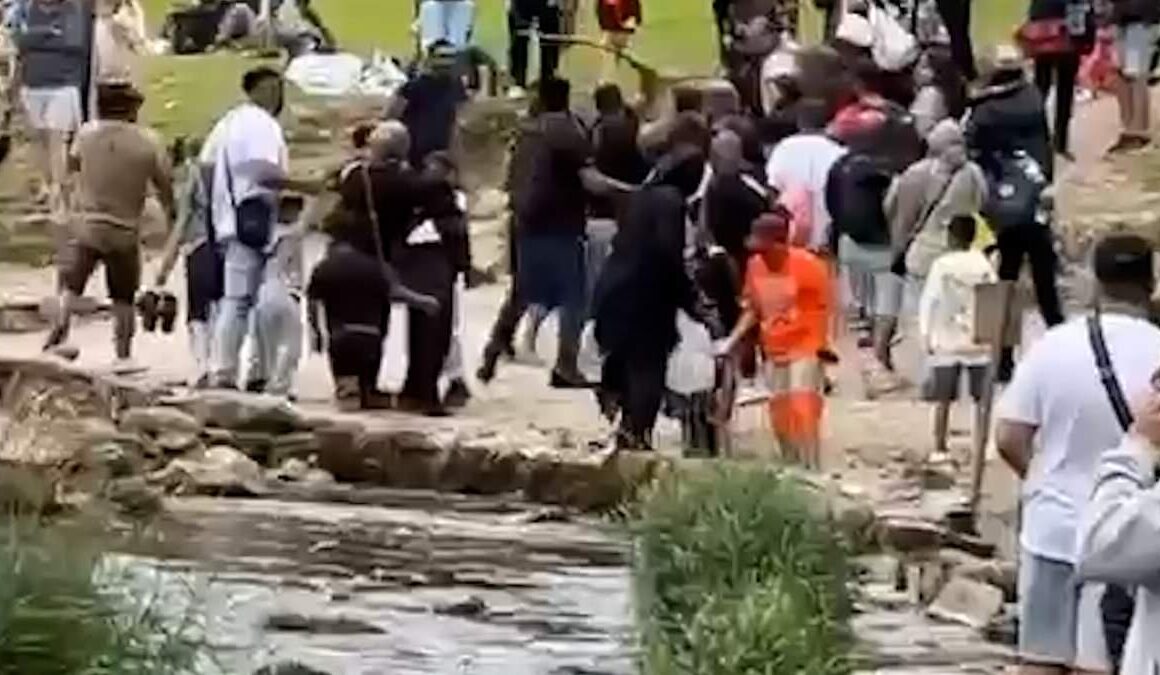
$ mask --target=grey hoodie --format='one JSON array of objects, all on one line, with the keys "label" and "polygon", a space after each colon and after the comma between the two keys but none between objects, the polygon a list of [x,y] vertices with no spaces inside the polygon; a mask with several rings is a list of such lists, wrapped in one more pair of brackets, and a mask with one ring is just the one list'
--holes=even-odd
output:
[{"label": "grey hoodie", "polygon": [[1160,488],[1155,479],[1156,452],[1146,440],[1128,434],[1118,448],[1103,455],[1092,500],[1084,510],[1080,528],[1080,555],[1079,574],[1085,580],[1113,583],[1136,588],[1136,608],[1124,653],[1121,675],[1156,675],[1160,670],[1160,603]]},{"label": "grey hoodie", "polygon": [[20,27],[18,41],[21,64],[21,82],[27,88],[51,88],[71,86],[83,87],[89,69],[92,25],[92,11],[84,0],[34,0],[28,5],[25,25]]}]

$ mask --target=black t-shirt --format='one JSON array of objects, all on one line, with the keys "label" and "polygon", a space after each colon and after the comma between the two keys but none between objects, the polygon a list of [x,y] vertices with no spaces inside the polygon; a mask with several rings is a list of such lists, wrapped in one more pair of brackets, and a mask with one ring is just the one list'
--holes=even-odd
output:
[{"label": "black t-shirt", "polygon": [[467,93],[460,79],[453,74],[441,75],[423,73],[405,83],[398,94],[408,102],[401,119],[411,135],[411,149],[410,158],[412,166],[421,168],[423,159],[432,152],[449,150],[460,105],[467,100]]},{"label": "black t-shirt", "polygon": [[383,273],[382,263],[373,256],[343,242],[336,242],[331,245],[322,261],[313,270],[307,289],[308,299],[323,303],[328,330],[332,335],[344,326],[355,325],[378,327],[385,332],[389,313],[389,286]]},{"label": "black t-shirt", "polygon": [[759,180],[752,176],[744,177],[739,173],[734,175],[716,175],[709,187],[706,195],[705,212],[708,228],[717,244],[724,248],[735,261],[743,262],[747,256],[746,241],[750,233],[753,222],[768,209],[771,200],[756,189],[762,187]]},{"label": "black t-shirt", "polygon": [[[592,137],[595,167],[605,175],[631,185],[641,185],[649,173],[650,167],[639,148],[638,141],[639,124],[635,115],[627,110],[619,113],[601,116],[593,128]],[[618,201],[614,198],[591,196],[590,201],[590,213],[598,218],[616,218]]]},{"label": "black t-shirt", "polygon": [[527,180],[526,201],[521,205],[520,226],[524,231],[539,234],[581,235],[585,232],[587,196],[580,175],[581,171],[593,163],[592,150],[584,125],[571,112],[543,113],[537,120],[539,135]]}]

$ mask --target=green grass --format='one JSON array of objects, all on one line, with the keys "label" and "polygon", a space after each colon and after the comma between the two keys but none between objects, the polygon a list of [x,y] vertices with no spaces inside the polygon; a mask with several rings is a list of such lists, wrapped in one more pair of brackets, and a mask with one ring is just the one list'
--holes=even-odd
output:
[{"label": "green grass", "polygon": [[[149,94],[144,119],[168,136],[205,133],[214,119],[238,97],[238,78],[253,62],[236,54],[199,57],[151,57],[146,67]],[[715,62],[715,39],[710,0],[650,0],[645,3],[645,24],[632,47],[649,62],[675,72],[705,75],[712,73]],[[412,0],[314,0],[317,7],[344,47],[366,54],[376,49],[404,57],[412,54]],[[1023,12],[1023,3],[1006,0],[978,0],[974,7],[975,35],[981,46],[1007,40]],[[504,63],[506,44],[506,23],[504,17],[504,0],[478,0],[480,16],[477,26],[477,41]],[[591,83],[598,68],[598,56],[592,50],[572,49],[565,60],[564,72],[582,83]],[[816,38],[819,23],[810,0],[802,0],[802,33],[807,39]],[[167,0],[144,0],[151,25],[159,26],[172,3]],[[582,31],[593,31],[591,0],[584,1],[580,15]]]},{"label": "green grass", "polygon": [[817,516],[810,499],[792,479],[770,468],[722,467],[703,472],[668,475],[646,495],[632,524],[635,545],[634,582],[645,675],[843,675],[851,670],[848,653],[853,642],[847,622],[850,610],[846,545],[834,533],[837,528]]}]

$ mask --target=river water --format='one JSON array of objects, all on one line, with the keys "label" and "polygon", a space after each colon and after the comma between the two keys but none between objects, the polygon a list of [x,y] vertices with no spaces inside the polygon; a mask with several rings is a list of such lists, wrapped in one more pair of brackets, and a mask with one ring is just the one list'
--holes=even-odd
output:
[{"label": "river water", "polygon": [[205,637],[217,659],[203,671],[244,675],[273,662],[296,661],[335,675],[389,674],[618,675],[634,672],[627,546],[614,529],[596,521],[528,522],[538,507],[492,499],[380,491],[360,496],[360,504],[206,498],[175,500],[149,534],[125,537],[113,562],[131,573],[137,593],[155,593],[168,610],[181,615],[190,605],[205,622]]}]

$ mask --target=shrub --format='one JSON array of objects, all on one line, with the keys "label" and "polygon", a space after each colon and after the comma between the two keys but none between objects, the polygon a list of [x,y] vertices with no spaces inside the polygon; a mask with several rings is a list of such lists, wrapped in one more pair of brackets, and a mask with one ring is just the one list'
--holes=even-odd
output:
[{"label": "shrub", "polygon": [[646,675],[693,673],[700,675],[833,675],[850,672],[847,654],[852,641],[847,621],[850,609],[846,548],[832,524],[818,516],[810,498],[792,478],[768,468],[723,467],[701,472],[668,475],[646,494],[632,523],[634,538],[634,580]]},{"label": "shrub", "polygon": [[125,585],[127,580],[101,564],[102,557],[53,527],[10,520],[6,531],[0,534],[0,675],[173,675],[190,672],[201,657],[199,630],[186,618],[168,616],[155,596]]}]

